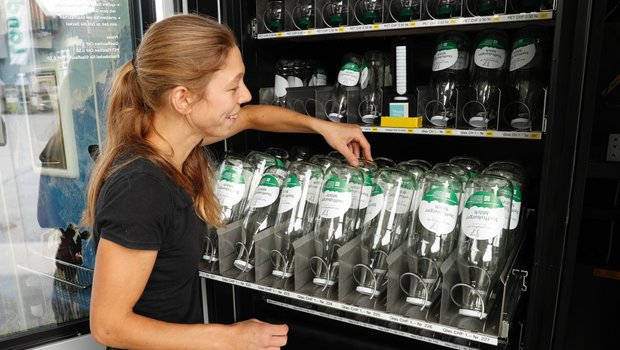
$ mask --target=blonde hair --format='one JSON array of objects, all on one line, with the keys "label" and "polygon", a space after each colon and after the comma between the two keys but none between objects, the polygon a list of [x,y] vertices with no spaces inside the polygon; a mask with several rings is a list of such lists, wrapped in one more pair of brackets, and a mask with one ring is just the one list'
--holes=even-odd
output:
[{"label": "blonde hair", "polygon": [[197,144],[184,163],[180,172],[164,157],[156,152],[145,136],[151,132],[157,132],[153,128],[153,111],[163,106],[165,93],[177,86],[183,86],[199,96],[203,96],[204,89],[215,71],[222,67],[230,50],[236,46],[235,38],[229,28],[211,19],[196,15],[175,15],[153,24],[147,31],[135,54],[135,60],[124,64],[117,72],[110,91],[106,139],[105,145],[91,173],[87,194],[87,205],[83,215],[82,225],[93,226],[97,199],[105,180],[136,159],[146,158],[158,165],[170,178],[184,189],[192,197],[196,214],[209,225],[221,226],[220,207],[215,196],[213,186],[213,172],[209,163],[209,155],[203,147]]}]

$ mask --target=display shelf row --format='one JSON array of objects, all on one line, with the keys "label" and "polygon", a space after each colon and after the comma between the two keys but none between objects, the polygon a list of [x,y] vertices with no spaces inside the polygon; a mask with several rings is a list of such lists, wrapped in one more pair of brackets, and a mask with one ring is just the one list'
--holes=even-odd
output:
[{"label": "display shelf row", "polygon": [[468,346],[457,344],[443,340],[411,333],[406,331],[390,328],[379,325],[356,320],[316,310],[310,309],[306,307],[295,305],[285,302],[269,299],[264,300],[270,304],[308,314],[334,320],[382,332],[429,343],[447,348],[461,350],[473,350],[477,349]]},{"label": "display shelf row", "polygon": [[530,21],[546,21],[554,19],[554,12],[550,11],[525,13],[470,17],[463,17],[444,19],[435,19],[404,22],[384,23],[380,23],[368,25],[359,25],[321,28],[301,30],[287,31],[257,34],[257,39],[280,39],[298,37],[306,37],[318,35],[338,35],[348,33],[355,33],[385,31],[408,29],[442,27],[448,27],[468,25],[508,23]]},{"label": "display shelf row", "polygon": [[475,137],[498,138],[520,139],[537,140],[542,140],[542,132],[538,131],[531,132],[529,131],[509,131],[487,130],[448,129],[432,128],[409,128],[391,127],[369,126],[361,126],[362,132],[377,133],[408,134],[429,135],[454,136]]},{"label": "display shelf row", "polygon": [[359,292],[354,279],[355,267],[361,262],[360,237],[356,237],[338,249],[339,278],[336,284],[317,285],[315,271],[310,264],[316,255],[312,233],[291,242],[295,248],[295,272],[288,278],[273,273],[274,267],[271,254],[275,248],[274,230],[270,227],[254,236],[254,259],[241,262],[237,249],[242,239],[241,221],[237,221],[218,231],[218,258],[203,262],[200,267],[200,276],[209,279],[328,308],[472,341],[497,346],[503,340],[507,338],[524,284],[523,277],[515,267],[520,249],[513,249],[494,287],[488,291],[489,301],[485,301],[480,317],[473,317],[462,314],[454,300],[460,300],[458,289],[457,295],[453,295],[455,288],[464,285],[458,282],[456,254],[452,254],[441,266],[443,281],[440,288],[435,288],[423,307],[405,302],[407,291],[402,290],[401,277],[406,271],[406,256],[403,246],[397,249],[387,257],[388,265],[388,280],[386,285],[371,296]]},{"label": "display shelf row", "polygon": [[[311,296],[309,295],[266,286],[255,283],[227,277],[214,273],[200,271],[200,276],[209,279],[258,291],[313,304],[351,313],[374,318],[403,325],[434,332],[466,339],[486,344],[495,345],[499,345],[499,338],[495,336],[470,331],[417,319],[410,318],[403,316],[351,305],[339,302]],[[407,333],[407,336],[413,336],[413,334]],[[294,305],[287,304],[290,308]],[[350,322],[354,320],[346,319]],[[303,309],[301,306],[296,308]],[[310,311],[306,308],[304,311]]]}]

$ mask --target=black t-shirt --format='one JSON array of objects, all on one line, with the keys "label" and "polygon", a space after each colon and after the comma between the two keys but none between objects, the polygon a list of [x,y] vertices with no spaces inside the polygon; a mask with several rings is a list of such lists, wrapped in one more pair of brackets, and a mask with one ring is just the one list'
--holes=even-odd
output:
[{"label": "black t-shirt", "polygon": [[142,294],[133,309],[135,313],[152,318],[173,323],[203,323],[202,314],[198,270],[198,265],[201,255],[203,234],[206,228],[205,223],[199,219],[195,212],[190,196],[153,163],[145,159],[138,159],[112,176],[104,183],[96,204],[94,230],[95,243],[98,245],[100,237],[128,248],[143,250],[157,250],[158,254],[153,269]]}]

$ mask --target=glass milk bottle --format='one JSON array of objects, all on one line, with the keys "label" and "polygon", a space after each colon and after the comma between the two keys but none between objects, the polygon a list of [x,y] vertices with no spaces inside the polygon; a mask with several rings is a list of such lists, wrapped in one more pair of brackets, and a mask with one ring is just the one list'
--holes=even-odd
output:
[{"label": "glass milk bottle", "polygon": [[486,174],[490,174],[504,177],[510,180],[513,186],[513,192],[510,219],[510,226],[507,233],[508,235],[508,249],[512,250],[518,241],[519,237],[518,236],[520,228],[521,208],[523,192],[523,187],[525,180],[524,176],[520,172],[504,166],[500,164],[486,169],[481,173]]},{"label": "glass milk bottle", "polygon": [[295,161],[290,164],[283,186],[274,226],[275,250],[272,254],[272,260],[274,264],[273,275],[278,277],[287,278],[292,276],[294,272],[294,253],[293,242],[312,231],[318,207],[319,196],[323,178],[323,169],[318,165],[303,161]]},{"label": "glass milk bottle", "polygon": [[[430,170],[423,175],[420,180],[420,194],[417,212],[414,215],[407,244],[407,258],[408,272],[401,277],[401,284],[407,295],[406,302],[423,307],[430,306],[433,294],[441,285],[441,276],[440,267],[444,260],[448,257],[455,247],[458,234],[457,225],[460,198],[462,185],[458,177],[452,174],[436,170]],[[403,285],[407,280],[405,276],[409,276],[409,282],[407,286]]]},{"label": "glass milk bottle", "polygon": [[[465,186],[464,198],[465,204],[462,212],[458,246],[457,266],[461,282],[452,287],[451,292],[452,301],[459,307],[459,315],[485,319],[490,309],[489,303],[491,292],[507,260],[508,254],[507,248],[508,240],[507,232],[510,220],[510,211],[513,189],[511,182],[506,178],[494,175],[482,174],[469,180]],[[460,301],[455,293],[458,289],[461,293]]]},{"label": "glass milk bottle", "polygon": [[372,297],[380,295],[385,288],[387,281],[386,276],[388,267],[387,258],[390,253],[401,244],[406,235],[409,210],[411,204],[415,186],[415,182],[412,175],[402,169],[386,168],[378,171],[364,220],[361,237],[361,263],[354,268],[354,277],[357,282],[356,292]]},{"label": "glass milk bottle", "polygon": [[347,88],[358,84],[360,77],[361,58],[355,54],[346,54],[343,60],[343,63],[338,74],[338,77],[330,98],[327,103],[326,108],[328,111],[328,119],[335,122],[347,122],[348,108],[349,110],[348,101]]},{"label": "glass milk bottle", "polygon": [[354,189],[360,191],[363,180],[362,171],[357,168],[342,164],[337,164],[330,167],[325,175],[320,195],[318,213],[314,230],[315,256],[310,260],[314,275],[313,283],[326,287],[334,285],[338,277],[338,255],[337,250],[353,237],[359,209],[359,203],[354,203],[354,198],[360,199],[360,193],[353,193]]},{"label": "glass milk bottle", "polygon": [[474,49],[473,65],[470,77],[470,85],[474,94],[474,99],[467,104],[468,108],[464,112],[465,121],[474,128],[487,128],[491,126],[489,123],[496,120],[499,104],[500,90],[504,85],[504,76],[508,61],[507,57],[508,39],[506,32],[494,29],[490,29],[479,33],[476,38]]},{"label": "glass milk bottle", "polygon": [[268,167],[272,166],[277,165],[276,157],[270,154],[265,152],[255,151],[251,151],[246,158],[249,163],[253,165],[253,173],[245,173],[245,175],[249,184],[246,196],[248,200],[244,209],[244,215],[248,213],[250,201],[252,199],[253,195],[261,180],[263,174]]},{"label": "glass milk bottle", "polygon": [[273,226],[277,212],[280,190],[286,175],[285,170],[277,166],[271,166],[264,171],[258,186],[251,198],[248,213],[245,217],[242,226],[242,233],[241,241],[236,243],[236,248],[238,252],[238,257],[233,261],[233,265],[244,272],[251,271],[254,267],[254,238],[256,234],[272,226]]},{"label": "glass milk bottle", "polygon": [[432,95],[434,99],[426,112],[427,116],[432,125],[439,127],[445,127],[454,121],[457,115],[457,90],[466,86],[467,76],[469,65],[469,58],[470,42],[468,38],[465,34],[458,32],[448,32],[438,37],[432,67],[432,71],[430,81],[430,87]]},{"label": "glass milk bottle", "polygon": [[[247,198],[247,190],[249,183],[244,175],[253,171],[253,166],[242,157],[234,155],[228,155],[219,166],[215,193],[221,206],[220,217],[224,224],[235,222],[243,217],[243,211]],[[212,262],[218,261],[218,239],[216,227],[208,227],[205,242],[203,259]]]},{"label": "glass milk bottle", "polygon": [[509,82],[511,97],[506,109],[505,117],[508,124],[513,128],[519,130],[529,130],[534,122],[542,117],[545,91],[545,77],[547,73],[545,60],[547,55],[545,29],[540,27],[526,27],[517,31],[513,44],[509,68]]}]

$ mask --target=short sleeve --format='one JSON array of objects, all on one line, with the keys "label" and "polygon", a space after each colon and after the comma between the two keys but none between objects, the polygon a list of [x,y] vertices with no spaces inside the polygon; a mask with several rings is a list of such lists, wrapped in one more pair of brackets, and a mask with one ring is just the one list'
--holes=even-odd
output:
[{"label": "short sleeve", "polygon": [[123,175],[111,178],[103,187],[98,201],[95,221],[100,237],[131,249],[159,250],[165,237],[170,221],[173,210],[171,195],[167,187],[162,184],[161,180],[152,175],[140,173],[129,176]]}]

